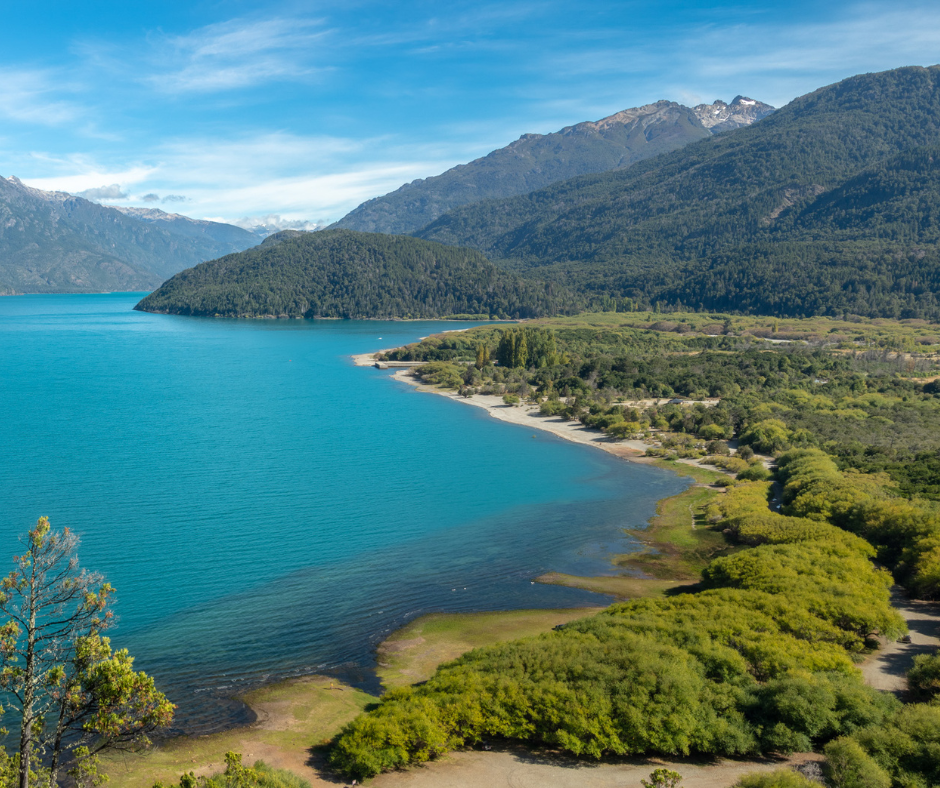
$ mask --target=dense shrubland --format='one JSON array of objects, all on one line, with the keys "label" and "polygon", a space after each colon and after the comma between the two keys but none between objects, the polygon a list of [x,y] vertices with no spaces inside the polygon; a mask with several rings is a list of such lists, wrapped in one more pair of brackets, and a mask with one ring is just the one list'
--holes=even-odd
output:
[{"label": "dense shrubland", "polygon": [[[832,538],[840,529],[820,523],[814,536],[800,519],[777,516],[783,522],[767,526],[767,542],[715,561],[706,569],[701,592],[615,604],[601,614],[539,637],[475,651],[442,667],[425,685],[387,693],[376,710],[346,727],[331,754],[334,764],[348,773],[362,776],[432,758],[448,749],[494,737],[514,738],[594,758],[609,754],[737,755],[809,749],[841,736],[885,723],[898,708],[897,700],[864,687],[852,660],[877,632],[893,637],[905,627],[889,604],[890,575],[871,564],[872,547],[860,538]],[[763,498],[766,511],[767,483],[749,483],[733,489],[722,506],[720,528]]]},{"label": "dense shrubland", "polygon": [[[332,749],[333,764],[348,774],[363,776],[433,758],[449,749],[499,737],[520,740],[594,758],[610,754],[739,755],[825,748],[828,778],[834,786],[930,786],[940,781],[940,705],[902,703],[865,686],[854,664],[880,636],[895,637],[905,626],[889,602],[889,587],[899,581],[920,597],[940,597],[940,520],[934,464],[940,445],[940,405],[929,382],[933,360],[826,345],[760,345],[749,337],[669,331],[528,326],[521,328],[490,327],[426,341],[397,352],[398,357],[436,358],[419,373],[471,395],[484,391],[528,398],[549,414],[578,419],[616,435],[639,434],[658,439],[659,449],[672,456],[701,453],[739,476],[708,508],[705,519],[738,548],[708,564],[698,585],[684,593],[618,603],[598,615],[536,638],[477,650],[441,667],[426,684],[388,693],[375,710],[347,725]],[[927,701],[937,692],[940,658],[923,657],[911,673],[911,689]],[[763,466],[754,465],[754,451],[778,455],[776,478],[784,491],[779,512],[769,506],[773,494]],[[741,785],[799,785],[798,775],[752,777]],[[660,401],[678,394],[721,401],[689,405]],[[727,441],[739,440],[733,455]]]},{"label": "dense shrubland", "polygon": [[[864,472],[884,471],[897,485],[897,493],[940,499],[940,384],[931,380],[940,370],[936,353],[939,330],[922,322],[796,320],[782,321],[712,315],[679,315],[667,322],[658,315],[592,315],[513,328],[491,326],[438,336],[388,353],[391,360],[426,360],[432,363],[418,371],[430,383],[452,387],[466,394],[510,394],[539,402],[542,414],[578,420],[622,438],[637,436],[655,437],[654,455],[686,457],[727,454],[725,441],[735,435],[741,444],[761,454],[776,454],[794,447],[818,447],[834,457],[840,468],[854,468]],[[524,341],[525,358],[513,359],[498,348]],[[764,341],[776,336],[792,338],[783,344]],[[744,475],[761,478],[757,468]]]}]

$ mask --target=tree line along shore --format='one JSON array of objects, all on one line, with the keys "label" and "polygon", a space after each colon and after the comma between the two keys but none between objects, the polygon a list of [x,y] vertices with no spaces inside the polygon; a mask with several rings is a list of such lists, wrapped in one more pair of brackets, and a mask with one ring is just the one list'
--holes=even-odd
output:
[{"label": "tree line along shore", "polygon": [[[708,506],[705,518],[734,549],[709,561],[693,586],[625,603],[537,638],[477,650],[439,668],[424,685],[386,693],[378,707],[350,724],[338,738],[331,755],[334,766],[359,777],[412,764],[492,737],[514,739],[590,757],[637,754],[738,756],[816,749],[825,751],[834,785],[930,785],[940,779],[931,755],[940,707],[933,704],[940,659],[926,654],[916,662],[906,703],[865,686],[856,665],[884,639],[904,634],[905,623],[890,606],[889,589],[897,582],[918,598],[933,599],[940,593],[940,518],[938,342],[934,326],[921,321],[742,318],[724,315],[635,313],[568,318],[445,334],[384,354],[383,359],[427,362],[415,372],[424,382],[471,397],[481,394],[535,402],[544,416],[574,420],[621,438],[656,439],[649,452],[664,459],[699,458],[728,470],[727,491]],[[752,459],[759,452],[777,457],[773,473]],[[718,404],[683,404],[716,397]]]},{"label": "tree line along shore", "polygon": [[897,696],[867,687],[858,668],[883,643],[906,633],[906,622],[891,605],[892,587],[929,601],[940,595],[940,328],[920,320],[782,319],[696,313],[599,313],[450,332],[380,354],[380,359],[417,362],[414,374],[427,385],[462,398],[497,397],[508,410],[524,404],[542,420],[602,430],[609,445],[645,446],[649,461],[694,477],[695,486],[662,503],[639,553],[612,557],[622,576],[606,578],[541,577],[610,594],[621,600],[601,611],[512,613],[422,620],[391,640],[379,655],[386,692],[379,700],[321,678],[267,688],[248,700],[263,713],[256,726],[201,740],[170,740],[137,761],[105,759],[101,767],[127,786],[298,788],[333,772],[357,780],[438,759],[451,750],[515,743],[590,761],[652,756],[681,771],[688,758],[735,759],[763,770],[758,776],[718,775],[716,784],[765,788],[815,785],[796,772],[753,760],[816,751],[831,786],[926,786],[940,782],[935,751],[940,745],[940,656],[925,653],[912,662],[905,693]]}]

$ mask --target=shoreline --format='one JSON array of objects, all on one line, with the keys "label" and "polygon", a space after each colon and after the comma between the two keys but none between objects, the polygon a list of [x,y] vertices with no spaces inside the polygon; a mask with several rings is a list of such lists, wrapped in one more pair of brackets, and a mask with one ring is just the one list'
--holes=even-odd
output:
[{"label": "shoreline", "polygon": [[[396,381],[410,386],[420,393],[432,394],[484,410],[492,417],[504,422],[543,431],[565,440],[587,446],[591,446],[627,461],[667,468],[679,464],[723,474],[722,469],[704,463],[699,460],[678,458],[674,460],[665,461],[661,458],[645,456],[646,449],[651,445],[641,440],[618,440],[595,428],[554,416],[542,416],[537,405],[506,405],[499,396],[476,394],[470,397],[464,397],[455,392],[424,384],[414,376],[411,366],[396,369],[389,377]],[[353,355],[354,365],[362,367],[375,366],[375,355],[388,351],[383,350],[370,353]],[[671,399],[664,398],[624,404],[641,407],[669,403]],[[416,366],[427,362],[400,362]],[[716,404],[717,400],[702,401],[708,405]],[[698,403],[686,399],[689,405]]]}]

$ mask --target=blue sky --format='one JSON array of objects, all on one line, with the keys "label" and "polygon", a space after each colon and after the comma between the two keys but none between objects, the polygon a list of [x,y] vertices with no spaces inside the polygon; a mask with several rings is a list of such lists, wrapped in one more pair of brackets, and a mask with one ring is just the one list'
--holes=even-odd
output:
[{"label": "blue sky", "polygon": [[856,73],[940,62],[940,4],[919,2],[696,2],[570,1],[330,2],[46,2],[5,4],[0,53],[0,175],[15,175],[35,187],[96,195],[104,204],[150,206],[198,217],[228,220],[276,215],[283,221],[333,221],[364,200],[482,155],[529,132],[547,132],[663,98],[691,104],[744,94],[780,106],[794,97]]}]

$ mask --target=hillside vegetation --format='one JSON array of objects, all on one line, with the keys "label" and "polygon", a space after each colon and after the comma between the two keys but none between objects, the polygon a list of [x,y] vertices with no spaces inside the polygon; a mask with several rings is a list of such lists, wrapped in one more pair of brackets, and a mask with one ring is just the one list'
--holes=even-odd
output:
[{"label": "hillside vegetation", "polygon": [[415,234],[419,237],[478,248],[507,268],[592,293],[628,297],[643,304],[786,315],[851,313],[891,317],[940,317],[940,255],[937,244],[940,222],[936,157],[940,134],[940,67],[903,69],[854,77],[797,99],[755,125],[700,141],[623,170],[571,179],[520,197],[484,201],[451,211]]},{"label": "hillside vegetation", "polygon": [[[440,175],[406,184],[390,194],[367,201],[336,223],[333,227],[374,232],[409,233],[419,229],[451,209],[485,199],[507,197],[525,193],[571,177],[626,167],[636,162],[677,148],[725,129],[750,123],[774,111],[769,105],[738,97],[729,106],[722,102],[691,108],[667,100],[625,111],[600,121],[580,123],[547,135],[525,134],[518,140],[483,157],[451,169]],[[711,131],[703,125],[702,118],[712,127]]]},{"label": "hillside vegetation", "polygon": [[[607,755],[738,755],[824,749],[833,786],[928,786],[940,780],[934,753],[940,745],[940,705],[901,701],[864,685],[855,663],[876,646],[875,636],[893,638],[905,627],[889,603],[888,589],[896,581],[921,598],[940,599],[940,406],[938,326],[916,321],[781,320],[712,314],[652,315],[603,314],[533,322],[520,327],[490,326],[434,337],[387,354],[392,358],[428,359],[418,372],[426,382],[459,389],[465,396],[502,393],[539,403],[544,415],[580,421],[619,437],[647,437],[654,457],[702,457],[738,476],[709,504],[703,524],[733,546],[706,565],[697,584],[666,596],[629,601],[540,637],[479,649],[441,667],[426,683],[386,693],[378,707],[349,724],[333,746],[332,762],[350,775],[367,775],[436,757],[448,749],[495,738],[515,739],[595,759]],[[918,661],[911,682],[926,698],[934,694],[937,657]],[[768,471],[753,452],[776,455],[782,496],[775,505]],[[680,396],[721,401],[682,405]],[[864,774],[862,782],[846,782],[844,774]]]},{"label": "hillside vegetation", "polygon": [[402,236],[390,236],[342,230],[329,230],[309,234],[290,233],[274,236],[257,248],[211,261],[176,275],[136,305],[138,310],[176,314],[236,317],[347,318],[435,318],[459,316],[518,318],[569,312],[578,308],[579,301],[559,287],[526,280],[496,268],[479,253]]}]

